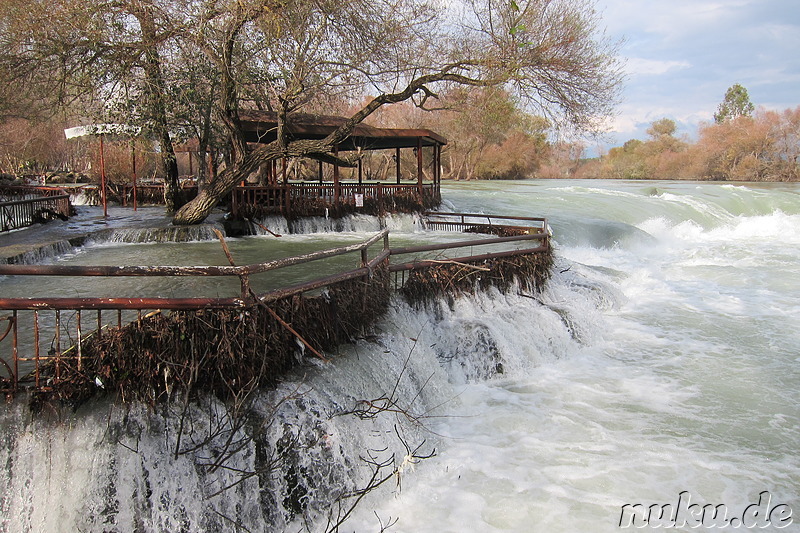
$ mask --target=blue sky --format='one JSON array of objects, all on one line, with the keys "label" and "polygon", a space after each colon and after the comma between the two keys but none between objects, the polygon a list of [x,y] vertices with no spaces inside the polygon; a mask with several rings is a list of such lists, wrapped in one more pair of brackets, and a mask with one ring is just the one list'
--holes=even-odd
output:
[{"label": "blue sky", "polygon": [[597,0],[596,6],[611,39],[625,39],[619,50],[626,63],[627,78],[617,116],[610,127],[609,146],[619,145],[632,138],[646,139],[645,129],[655,120],[666,117],[676,121],[679,134],[695,135],[699,122],[711,120],[728,87],[738,82],[748,90],[751,100],[756,106],[779,110],[800,106],[800,0]]}]

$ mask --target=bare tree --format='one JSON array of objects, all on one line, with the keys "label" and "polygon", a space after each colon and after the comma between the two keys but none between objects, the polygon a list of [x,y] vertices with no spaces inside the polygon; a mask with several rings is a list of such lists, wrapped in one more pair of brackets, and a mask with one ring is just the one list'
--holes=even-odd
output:
[{"label": "bare tree", "polygon": [[[334,162],[333,149],[363,120],[384,105],[408,100],[427,110],[436,94],[454,85],[504,88],[523,102],[528,112],[583,131],[595,130],[614,105],[621,76],[613,44],[603,36],[592,0],[464,0],[456,3],[427,0],[103,0],[91,2],[84,0],[9,0],[0,7],[0,27],[4,28],[0,72],[8,74],[0,84],[0,112],[4,96],[23,86],[27,92],[32,85],[42,89],[46,104],[81,100],[83,107],[107,113],[112,107],[152,130],[165,152],[165,172],[172,177],[171,136],[188,123],[222,125],[228,155],[226,168],[191,202],[175,213],[176,224],[200,223],[231,187],[269,161],[285,157],[305,157]],[[364,103],[340,128],[325,139],[314,141],[291,140],[284,132],[294,112],[311,110],[320,100],[333,98]],[[239,114],[242,109],[269,109],[278,114],[277,141],[250,150],[244,140]],[[209,72],[202,77],[185,76],[186,72]],[[213,115],[209,115],[209,98],[214,98]],[[203,127],[207,140],[213,130]]]},{"label": "bare tree", "polygon": [[[409,100],[424,108],[440,89],[454,84],[475,87],[505,87],[552,121],[586,131],[596,130],[600,119],[608,115],[615,102],[620,75],[613,45],[603,38],[591,2],[584,0],[530,0],[526,2],[494,2],[486,0],[472,0],[436,10],[426,2],[349,0],[310,2],[261,2],[258,11],[224,12],[227,21],[224,46],[198,42],[231,74],[223,85],[226,93],[220,106],[236,155],[231,166],[218,176],[197,198],[182,208],[173,219],[177,225],[202,222],[223,195],[266,162],[284,157],[306,157],[334,162],[333,148],[350,134],[354,127],[382,106]],[[374,95],[338,129],[323,140],[290,140],[284,132],[291,115],[321,93],[358,88]],[[278,140],[247,151],[237,118],[237,106],[245,102],[245,94],[255,95],[278,113]],[[236,72],[235,66],[263,67],[262,77]],[[247,60],[235,61],[232,53],[238,50],[246,54]],[[219,57],[218,50],[233,52]]]}]

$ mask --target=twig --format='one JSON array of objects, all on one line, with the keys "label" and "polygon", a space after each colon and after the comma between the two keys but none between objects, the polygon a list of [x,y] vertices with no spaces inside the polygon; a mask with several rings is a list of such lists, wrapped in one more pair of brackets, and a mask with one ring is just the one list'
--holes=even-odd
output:
[{"label": "twig", "polygon": [[224,236],[220,230],[216,228],[213,228],[214,233],[215,233],[220,241],[221,245],[226,256],[231,266],[236,266],[231,253],[229,249],[225,240]]},{"label": "twig", "polygon": [[437,260],[431,259],[425,261],[440,264],[451,264],[473,269],[481,271],[490,272],[491,268],[486,267],[482,267],[477,265],[450,260]]},{"label": "twig", "polygon": [[282,235],[274,232],[268,229],[268,228],[252,219],[248,218],[247,220],[251,223],[258,226],[259,227],[263,230],[269,233],[275,237],[282,237]]},{"label": "twig", "polygon": [[275,311],[265,304],[262,304],[267,311],[284,327],[294,335],[302,343],[318,357],[325,362],[329,362],[329,359],[327,358],[312,346],[295,330],[277,314]]}]

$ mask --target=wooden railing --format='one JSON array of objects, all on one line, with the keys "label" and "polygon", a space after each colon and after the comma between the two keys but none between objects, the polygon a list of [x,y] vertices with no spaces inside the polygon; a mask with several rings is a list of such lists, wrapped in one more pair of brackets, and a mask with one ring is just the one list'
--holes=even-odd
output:
[{"label": "wooden railing", "polygon": [[[164,298],[160,297],[128,297],[86,298],[52,297],[0,298],[0,390],[11,393],[23,388],[47,391],[59,380],[59,366],[66,360],[80,369],[83,353],[83,345],[90,336],[102,334],[106,328],[122,326],[163,310],[187,310],[226,309],[244,312],[250,307],[329,287],[341,282],[358,278],[369,279],[376,268],[386,268],[395,274],[395,289],[403,284],[406,272],[450,262],[463,263],[549,251],[549,234],[544,230],[506,237],[480,238],[440,244],[400,248],[389,248],[389,229],[384,229],[363,242],[288,258],[241,266],[76,266],[54,265],[0,265],[0,276],[63,276],[79,278],[93,276],[117,277],[121,276],[158,277],[193,276],[238,278],[240,289],[238,294],[225,297]],[[309,272],[325,271],[325,266],[316,264],[324,259],[355,253],[358,257],[356,268],[332,273],[314,279],[272,289],[256,294],[250,282],[254,276],[301,264],[314,264],[305,270]],[[469,247],[469,253],[453,258],[443,258],[444,251]],[[416,254],[413,260],[392,264],[389,257]],[[370,258],[369,249],[381,241],[383,248]],[[493,247],[494,251],[478,254],[473,249],[485,246]],[[518,248],[498,250],[498,246],[506,246],[513,243],[523,246]],[[42,371],[46,364],[50,368],[47,378],[43,378]],[[530,241],[537,241],[537,246],[528,246]]]},{"label": "wooden railing", "polygon": [[45,221],[55,217],[67,218],[71,214],[69,195],[61,194],[50,196],[0,202],[0,231],[8,231],[27,227],[39,222]]}]

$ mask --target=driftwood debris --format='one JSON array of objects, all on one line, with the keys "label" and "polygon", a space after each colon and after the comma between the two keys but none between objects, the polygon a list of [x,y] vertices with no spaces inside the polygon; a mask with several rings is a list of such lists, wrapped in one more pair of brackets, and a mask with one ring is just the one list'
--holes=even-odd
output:
[{"label": "driftwood debris", "polygon": [[470,262],[437,261],[436,265],[424,269],[412,271],[400,292],[412,303],[424,303],[440,297],[474,293],[477,290],[485,290],[490,287],[495,287],[502,291],[507,291],[516,283],[524,290],[535,290],[543,287],[548,277],[552,263],[552,255],[549,251],[503,258],[499,258]]},{"label": "driftwood debris", "polygon": [[[201,391],[211,393],[222,399],[238,397],[242,391],[272,384],[293,367],[306,362],[305,355],[312,354],[325,362],[331,358],[330,350],[369,333],[369,329],[387,310],[393,290],[391,271],[397,266],[375,261],[364,275],[339,279],[325,278],[323,291],[274,293],[258,296],[250,291],[247,276],[252,273],[248,267],[236,267],[221,233],[220,240],[231,266],[217,268],[235,269],[242,282],[243,296],[239,308],[193,310],[177,309],[145,316],[125,326],[103,328],[83,338],[79,357],[61,357],[57,365],[41,366],[41,380],[52,385],[36,393],[41,400],[54,399],[77,404],[96,394],[114,394],[122,401],[141,401],[152,404],[179,395],[189,397]],[[504,292],[509,290],[536,291],[543,287],[552,266],[552,251],[547,248],[508,256],[476,256],[475,260],[432,260],[410,271],[399,293],[413,304],[428,303],[440,297],[450,298],[494,287]],[[293,265],[304,258],[299,256],[277,261]],[[331,252],[314,252],[314,256],[322,256]]]},{"label": "driftwood debris", "polygon": [[[363,334],[374,317],[382,315],[387,307],[390,293],[388,271],[377,268],[370,280],[351,280],[329,287],[324,296],[306,297],[297,295],[266,304],[259,303],[240,310],[175,311],[153,315],[119,328],[110,328],[88,339],[83,345],[80,368],[73,359],[62,359],[58,385],[49,391],[38,393],[42,400],[51,398],[77,404],[99,393],[116,393],[121,401],[137,400],[152,404],[172,397],[177,393],[207,391],[223,399],[235,397],[242,388],[266,386],[275,382],[291,368],[303,362],[296,339],[300,336],[308,348],[318,356]],[[369,290],[365,290],[364,283],[369,283]]]}]

